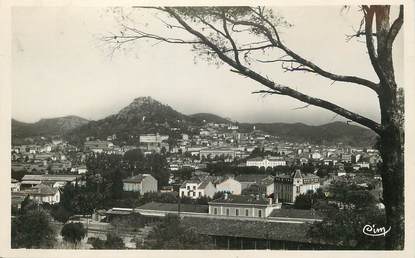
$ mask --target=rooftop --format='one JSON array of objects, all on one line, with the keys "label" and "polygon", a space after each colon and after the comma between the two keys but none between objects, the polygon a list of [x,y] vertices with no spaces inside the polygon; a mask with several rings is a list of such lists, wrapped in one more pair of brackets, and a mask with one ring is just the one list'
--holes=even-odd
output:
[{"label": "rooftop", "polygon": [[311,225],[307,223],[293,223],[257,221],[249,221],[231,220],[208,218],[184,217],[182,221],[184,225],[197,231],[198,233],[207,235],[226,236],[252,238],[260,239],[281,240],[308,243],[320,243],[307,236],[307,232]]},{"label": "rooftop", "polygon": [[268,199],[264,197],[260,196],[246,195],[227,195],[229,196],[224,196],[218,199],[213,200],[208,204],[213,203],[211,204],[219,203],[223,203],[242,204],[251,204],[268,205]]},{"label": "rooftop", "polygon": [[[178,210],[178,204],[176,203],[164,203],[154,202],[150,202],[138,207],[137,208],[137,209],[150,210],[160,211],[164,211],[177,212]],[[181,212],[185,212],[204,213],[208,213],[208,205],[187,204],[180,204],[180,208]]]}]

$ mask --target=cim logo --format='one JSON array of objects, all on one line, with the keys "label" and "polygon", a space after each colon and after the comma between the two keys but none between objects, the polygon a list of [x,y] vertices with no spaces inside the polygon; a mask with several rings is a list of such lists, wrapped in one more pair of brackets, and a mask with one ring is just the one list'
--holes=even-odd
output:
[{"label": "cim logo", "polygon": [[368,236],[374,236],[372,237],[381,236],[386,236],[386,235],[391,229],[391,227],[389,227],[386,231],[386,228],[384,227],[376,227],[376,225],[374,224],[372,225],[365,225],[363,228],[363,233]]}]

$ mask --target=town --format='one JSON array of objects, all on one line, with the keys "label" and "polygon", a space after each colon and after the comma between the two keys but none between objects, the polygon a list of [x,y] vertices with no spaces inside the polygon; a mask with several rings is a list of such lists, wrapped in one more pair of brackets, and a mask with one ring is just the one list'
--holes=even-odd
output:
[{"label": "town", "polygon": [[[121,249],[331,249],[347,249],[360,248],[366,240],[344,243],[316,234],[327,221],[339,219],[335,212],[343,210],[354,211],[368,207],[382,214],[382,181],[378,169],[381,159],[378,151],[371,146],[351,146],[340,142],[331,145],[293,141],[269,134],[255,127],[241,129],[236,123],[216,123],[203,120],[200,126],[192,128],[191,133],[183,133],[180,128],[170,127],[170,133],[151,132],[139,135],[135,145],[119,145],[117,133],[100,138],[87,136],[80,145],[71,144],[65,137],[34,137],[30,139],[31,143],[13,145],[11,150],[12,164],[11,170],[12,218],[18,226],[14,234],[12,225],[12,248],[44,248]],[[21,235],[31,233],[21,228],[28,227],[24,218],[32,212],[40,212],[48,218],[45,222],[52,230],[47,233],[37,232],[37,237]]]}]

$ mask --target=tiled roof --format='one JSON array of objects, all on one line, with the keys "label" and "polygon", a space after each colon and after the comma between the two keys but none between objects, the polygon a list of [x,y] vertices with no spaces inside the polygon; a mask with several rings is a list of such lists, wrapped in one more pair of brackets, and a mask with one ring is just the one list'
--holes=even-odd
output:
[{"label": "tiled roof", "polygon": [[223,236],[240,237],[260,239],[280,240],[307,243],[320,243],[308,237],[307,232],[311,225],[307,223],[293,223],[257,221],[250,221],[232,220],[208,218],[184,217],[182,223],[188,227],[193,229],[199,233],[202,234],[214,236]]},{"label": "tiled roof", "polygon": [[316,219],[322,219],[325,215],[321,212],[312,210],[292,209],[274,209],[269,216],[270,217],[278,217],[293,218],[297,218]]},{"label": "tiled roof", "polygon": [[22,181],[74,181],[78,178],[80,178],[80,176],[78,175],[53,175],[45,174],[35,175],[27,174],[29,175],[25,175],[22,179]]},{"label": "tiled roof", "polygon": [[198,187],[198,189],[205,189],[210,182],[209,180],[204,180]]},{"label": "tiled roof", "polygon": [[22,195],[53,195],[57,193],[58,189],[44,184],[39,184],[29,189],[19,192]]},{"label": "tiled roof", "polygon": [[181,188],[185,188],[186,186],[186,184],[198,184],[202,182],[198,179],[196,177],[195,179],[185,180],[181,186],[179,187]]},{"label": "tiled roof", "polygon": [[[154,202],[150,202],[138,207],[137,208],[137,209],[150,210],[160,211],[164,211],[177,212],[178,210],[178,203],[164,203]],[[204,213],[208,213],[208,205],[187,204],[180,204],[180,208],[181,212],[187,212]]]},{"label": "tiled roof", "polygon": [[245,195],[227,195],[229,196],[224,196],[218,199],[213,200],[209,203],[215,204],[216,203],[223,203],[242,204],[256,204],[265,205],[269,204],[267,198],[261,196]]},{"label": "tiled roof", "polygon": [[125,179],[122,181],[125,183],[141,183],[141,182],[144,178],[143,174],[139,174]]}]

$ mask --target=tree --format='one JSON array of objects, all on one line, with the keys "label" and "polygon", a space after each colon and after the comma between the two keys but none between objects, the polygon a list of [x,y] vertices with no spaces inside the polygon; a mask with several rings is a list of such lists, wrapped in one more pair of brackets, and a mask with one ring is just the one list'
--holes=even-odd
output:
[{"label": "tree", "polygon": [[312,205],[312,200],[310,195],[308,194],[300,194],[300,195],[296,197],[294,204],[294,208],[297,209],[311,209]]},{"label": "tree", "polygon": [[147,241],[146,246],[151,249],[208,249],[212,247],[212,245],[207,237],[203,236],[199,234],[193,229],[184,227],[181,222],[178,216],[172,215],[167,215],[160,224],[155,227],[153,231],[149,235]]},{"label": "tree", "polygon": [[54,204],[56,205],[53,205],[50,211],[51,216],[57,221],[64,223],[66,223],[68,220],[73,214],[74,213],[70,212],[63,207],[63,206],[59,204]]},{"label": "tree", "polygon": [[50,248],[54,246],[55,240],[55,232],[50,223],[50,217],[44,210],[40,209],[32,209],[23,214],[16,217],[12,222],[12,248]]},{"label": "tree", "polygon": [[69,223],[64,225],[61,231],[61,234],[64,240],[71,243],[76,247],[76,246],[86,235],[87,231],[84,227],[82,223]]},{"label": "tree", "polygon": [[98,238],[92,238],[91,245],[92,243],[93,249],[125,249],[125,245],[121,237],[115,234],[115,233],[110,232],[106,234],[107,239],[106,240],[102,240]]},{"label": "tree", "polygon": [[[378,145],[382,159],[383,198],[386,209],[386,224],[392,228],[387,237],[386,249],[404,249],[404,159],[403,148],[404,130],[401,125],[398,96],[398,87],[396,82],[392,54],[393,44],[402,26],[404,9],[402,4],[397,17],[392,18],[390,12],[392,6],[386,5],[361,5],[362,20],[358,31],[349,38],[364,36],[369,59],[379,81],[372,81],[365,78],[351,75],[341,75],[329,71],[298,53],[285,44],[279,31],[283,27],[289,27],[288,23],[271,9],[263,7],[144,7],[166,16],[169,21],[163,21],[168,29],[178,31],[177,36],[186,32],[188,36],[170,37],[147,32],[131,23],[129,19],[121,19],[121,31],[102,38],[116,50],[129,42],[140,40],[152,40],[158,42],[182,45],[192,45],[194,50],[211,62],[218,64],[224,63],[230,66],[232,72],[253,80],[264,88],[253,93],[291,97],[307,104],[323,108],[372,130],[379,136]],[[380,123],[342,107],[332,102],[311,96],[297,90],[295,85],[284,85],[257,70],[254,65],[259,63],[271,65],[280,64],[283,71],[312,73],[333,81],[365,87],[378,96],[381,118]],[[283,53],[282,58],[263,60],[259,56],[261,52],[266,59],[272,53]],[[241,37],[247,33],[251,37]]]}]

